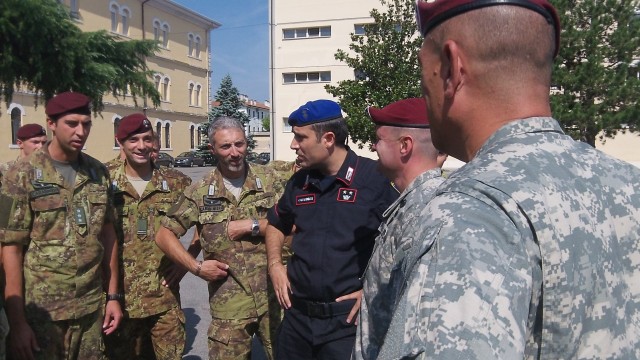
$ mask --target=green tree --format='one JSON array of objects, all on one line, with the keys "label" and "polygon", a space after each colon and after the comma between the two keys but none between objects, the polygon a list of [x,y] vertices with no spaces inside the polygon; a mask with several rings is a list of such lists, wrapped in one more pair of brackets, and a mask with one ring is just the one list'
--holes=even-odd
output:
[{"label": "green tree", "polygon": [[271,123],[270,118],[267,114],[262,120],[262,126],[265,131],[270,131],[270,127]]},{"label": "green tree", "polygon": [[[246,128],[250,120],[246,112],[239,110],[245,106],[243,102],[240,98],[240,94],[236,87],[233,84],[231,76],[227,74],[221,81],[220,86],[216,93],[215,100],[220,103],[211,109],[208,115],[210,125],[214,119],[220,116],[227,116],[235,118],[241,121]],[[250,151],[255,147],[255,141],[251,135],[249,134],[247,138]],[[208,125],[203,131],[208,131]]]},{"label": "green tree", "polygon": [[553,91],[551,99],[553,115],[574,138],[588,143],[594,147],[597,138],[603,141],[607,138],[612,138],[620,131],[638,131],[640,123],[640,108],[637,103],[640,96],[640,81],[638,77],[640,53],[640,19],[635,11],[638,5],[637,0],[552,0],[560,16],[562,25],[560,51],[556,59],[552,81],[557,91]]},{"label": "green tree", "polygon": [[135,102],[139,96],[149,97],[155,106],[160,106],[160,95],[151,79],[152,72],[146,67],[145,57],[153,55],[158,48],[157,42],[136,40],[120,41],[114,36],[104,31],[92,32],[82,32],[75,24],[69,13],[68,9],[55,0],[1,0],[0,5],[0,96],[7,104],[11,101],[15,88],[32,91],[36,94],[36,102],[49,99],[59,92],[68,91],[82,92],[92,98],[94,111],[99,112],[104,108],[102,97],[110,93],[117,98],[121,97],[126,93],[133,96]]},{"label": "green tree", "polygon": [[364,110],[366,106],[381,107],[401,99],[421,96],[420,83],[420,73],[417,55],[422,42],[416,32],[414,0],[381,0],[384,11],[371,10],[370,15],[375,22],[364,27],[365,35],[351,34],[350,52],[341,49],[335,54],[335,58],[345,63],[354,70],[355,80],[340,81],[337,86],[325,86],[328,92],[339,99],[339,103],[347,115],[351,139],[360,147],[372,144],[375,138],[375,129]]}]

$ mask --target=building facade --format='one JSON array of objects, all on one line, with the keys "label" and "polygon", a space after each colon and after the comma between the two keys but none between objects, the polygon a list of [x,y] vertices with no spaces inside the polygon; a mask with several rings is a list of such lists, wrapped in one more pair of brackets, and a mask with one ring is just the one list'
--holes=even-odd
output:
[{"label": "building facade", "polygon": [[[272,146],[270,133],[263,125],[263,119],[270,117],[270,105],[269,101],[262,102],[251,99],[246,95],[240,93],[239,98],[242,102],[242,106],[238,110],[248,115],[249,121],[245,127],[245,133],[253,138],[257,144],[253,150],[255,153],[270,152]],[[211,107],[217,107],[220,103],[217,101],[211,101]]]},{"label": "building facade", "polygon": [[[380,0],[330,0],[319,2],[292,0],[269,0],[270,18],[270,73],[271,115],[272,159],[283,160],[293,160],[296,154],[288,148],[292,139],[291,129],[287,123],[287,116],[305,102],[317,99],[335,99],[323,89],[326,84],[336,85],[340,80],[355,79],[354,71],[342,62],[335,60],[334,55],[339,48],[349,52],[350,34],[364,33],[363,25],[374,21],[369,16],[370,10],[374,8],[381,9]],[[640,167],[640,134],[626,133],[596,144],[597,149]],[[445,164],[445,168],[454,169],[464,165],[461,161],[450,157]],[[373,158],[378,157],[365,149],[360,150],[353,147],[359,154]]]},{"label": "building facade", "polygon": [[[125,95],[117,99],[109,95],[104,96],[105,107],[101,114],[94,118],[92,132],[85,146],[85,152],[102,161],[107,161],[119,155],[119,148],[115,140],[115,132],[121,118],[135,112],[145,112],[160,137],[162,151],[176,156],[182,152],[194,149],[204,140],[198,129],[207,122],[208,106],[210,102],[210,31],[217,28],[220,24],[169,0],[60,0],[68,8],[78,27],[84,31],[106,30],[115,35],[122,41],[146,39],[156,39],[160,45],[160,50],[154,55],[146,59],[148,66],[154,73],[153,81],[161,94],[161,104],[157,108],[145,99],[137,98],[137,107],[131,96]],[[0,120],[10,131],[0,132],[0,162],[5,162],[16,158],[20,152],[15,141],[15,133],[20,126],[29,123],[37,123],[46,127],[44,104],[35,107],[33,93],[17,91],[8,107],[3,102],[0,106]]]}]

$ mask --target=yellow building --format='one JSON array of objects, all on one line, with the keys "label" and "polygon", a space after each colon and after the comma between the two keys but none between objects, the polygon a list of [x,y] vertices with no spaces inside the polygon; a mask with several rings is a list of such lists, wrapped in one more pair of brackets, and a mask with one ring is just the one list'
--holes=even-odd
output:
[{"label": "yellow building", "polygon": [[[160,49],[154,56],[147,58],[148,67],[155,72],[153,80],[161,93],[162,102],[157,109],[143,98],[137,98],[137,108],[132,98],[127,96],[116,99],[110,96],[104,98],[105,108],[101,115],[94,118],[93,126],[84,152],[102,161],[107,161],[117,156],[119,152],[114,136],[120,118],[132,113],[145,111],[160,136],[162,151],[176,156],[182,152],[195,149],[203,139],[197,129],[206,122],[210,97],[210,31],[217,28],[220,24],[169,0],[60,0],[69,9],[78,26],[84,31],[108,30],[124,41],[135,39],[154,39],[160,42]],[[5,131],[0,131],[0,163],[17,158],[19,152],[15,139],[15,133],[20,126],[29,123],[37,123],[46,127],[46,117],[43,103],[35,107],[33,93],[17,91],[8,107],[4,102],[0,106],[0,122]]]}]

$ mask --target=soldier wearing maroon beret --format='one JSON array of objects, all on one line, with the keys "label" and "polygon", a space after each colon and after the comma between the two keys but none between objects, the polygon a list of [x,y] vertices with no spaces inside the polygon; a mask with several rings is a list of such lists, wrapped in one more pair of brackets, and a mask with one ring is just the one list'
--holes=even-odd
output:
[{"label": "soldier wearing maroon beret", "polygon": [[379,300],[391,304],[391,321],[377,351],[358,350],[353,358],[406,359],[636,359],[640,357],[640,280],[640,220],[640,169],[606,155],[568,136],[552,115],[549,92],[554,59],[559,49],[560,26],[557,14],[549,0],[432,0],[417,2],[418,26],[424,39],[419,54],[422,92],[426,101],[433,143],[438,149],[467,163],[448,177],[418,215],[422,224],[411,232],[413,243],[402,247],[402,256],[386,259],[394,267],[388,280],[393,293],[380,296]]},{"label": "soldier wearing maroon beret", "polygon": [[[122,271],[121,292],[125,297],[121,299],[125,312],[125,317],[119,329],[105,339],[107,354],[110,359],[179,359],[182,355],[186,341],[183,312],[180,305],[178,284],[187,269],[178,268],[164,255],[154,241],[156,232],[160,227],[160,221],[192,181],[189,177],[174,169],[155,167],[151,158],[155,135],[149,119],[142,113],[134,113],[121,118],[116,133],[116,138],[124,159],[115,159],[106,164],[109,170],[117,215],[115,225],[121,251]],[[163,286],[162,279],[176,273],[176,277],[171,286]]]},{"label": "soldier wearing maroon beret", "polygon": [[377,358],[378,351],[383,342],[390,322],[396,294],[394,286],[389,280],[393,271],[393,266],[413,244],[414,233],[419,230],[423,220],[420,214],[437,189],[444,181],[441,168],[447,156],[436,149],[432,143],[426,104],[424,98],[409,98],[392,103],[382,108],[368,107],[367,112],[371,120],[376,126],[376,142],[372,145],[378,156],[378,169],[390,179],[401,193],[399,198],[385,211],[381,232],[376,239],[376,245],[363,278],[363,291],[359,322],[356,336],[355,353],[367,358]]},{"label": "soldier wearing maroon beret", "polygon": [[[113,223],[115,219],[112,202],[111,184],[107,170],[100,162],[82,152],[91,128],[90,99],[81,93],[67,92],[54,97],[46,104],[47,125],[54,137],[40,149],[11,166],[5,175],[0,193],[0,201],[8,211],[0,211],[0,227],[4,266],[6,273],[6,307],[10,325],[10,345],[14,358],[37,359],[102,359],[104,348],[102,335],[112,333],[118,326],[122,317],[122,311],[118,302],[118,276],[117,245]],[[42,134],[40,129],[29,127],[20,134],[25,136],[36,132]]]}]

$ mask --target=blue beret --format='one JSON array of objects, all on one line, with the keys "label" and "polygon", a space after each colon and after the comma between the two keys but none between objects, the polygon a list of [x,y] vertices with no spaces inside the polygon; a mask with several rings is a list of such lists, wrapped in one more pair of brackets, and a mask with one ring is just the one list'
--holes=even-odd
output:
[{"label": "blue beret", "polygon": [[304,126],[336,119],[342,118],[342,114],[340,106],[336,102],[329,100],[316,100],[308,102],[293,112],[291,114],[288,119],[288,124],[292,126]]}]

